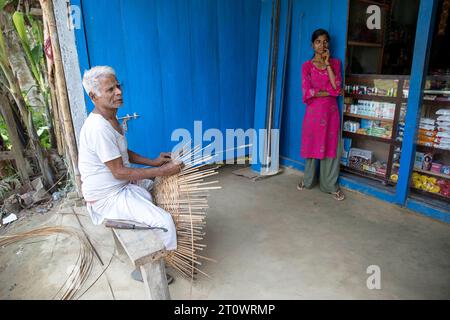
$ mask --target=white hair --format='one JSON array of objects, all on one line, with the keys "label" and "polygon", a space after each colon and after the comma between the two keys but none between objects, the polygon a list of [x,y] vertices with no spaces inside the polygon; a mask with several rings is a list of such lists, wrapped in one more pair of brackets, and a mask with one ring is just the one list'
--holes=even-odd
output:
[{"label": "white hair", "polygon": [[116,76],[115,72],[113,68],[109,66],[96,66],[84,72],[82,83],[85,90],[88,95],[92,92],[98,96],[102,95],[101,94],[98,87],[98,81],[100,78],[112,75]]}]

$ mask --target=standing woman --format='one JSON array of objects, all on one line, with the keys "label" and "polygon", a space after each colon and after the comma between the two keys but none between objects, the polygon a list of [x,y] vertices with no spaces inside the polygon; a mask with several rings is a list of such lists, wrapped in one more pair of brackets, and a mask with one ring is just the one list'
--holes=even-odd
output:
[{"label": "standing woman", "polygon": [[301,144],[301,157],[306,159],[304,174],[304,178],[297,186],[297,190],[309,189],[313,187],[316,182],[316,170],[317,160],[320,160],[320,174],[319,178],[321,191],[332,194],[334,199],[339,201],[344,200],[345,197],[338,184],[340,164],[340,117],[336,98],[341,94],[342,79],[341,74],[341,62],[337,59],[330,57],[329,46],[330,36],[326,30],[318,29],[312,35],[312,47],[314,51],[314,57],[302,64],[302,87],[303,101],[306,105],[306,111],[303,122]]}]

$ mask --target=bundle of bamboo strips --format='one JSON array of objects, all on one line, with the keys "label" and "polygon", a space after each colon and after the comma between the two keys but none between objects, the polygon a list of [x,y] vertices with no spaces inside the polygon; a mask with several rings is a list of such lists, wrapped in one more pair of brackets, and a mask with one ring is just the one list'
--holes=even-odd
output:
[{"label": "bundle of bamboo strips", "polygon": [[186,164],[179,174],[173,176],[156,178],[153,190],[153,196],[157,205],[171,214],[175,224],[177,232],[177,250],[169,252],[165,259],[167,264],[184,277],[195,279],[195,274],[200,273],[206,276],[209,276],[199,268],[202,264],[200,260],[204,260],[215,261],[211,259],[199,254],[207,246],[201,242],[205,235],[209,191],[222,188],[219,186],[214,186],[218,181],[213,181],[205,182],[205,179],[218,174],[217,170],[219,166],[213,166],[206,164],[213,157],[205,157],[201,156],[203,148],[197,147],[192,150],[183,149],[178,156],[173,157],[173,161],[181,161]]},{"label": "bundle of bamboo strips", "polygon": [[36,237],[48,236],[56,234],[64,234],[78,238],[80,246],[78,256],[76,263],[67,279],[58,291],[53,298],[54,299],[58,296],[62,300],[74,299],[77,293],[89,277],[93,264],[93,252],[86,238],[81,234],[77,230],[65,227],[44,227],[21,233],[3,236],[0,236],[0,247],[9,245],[17,242]]}]

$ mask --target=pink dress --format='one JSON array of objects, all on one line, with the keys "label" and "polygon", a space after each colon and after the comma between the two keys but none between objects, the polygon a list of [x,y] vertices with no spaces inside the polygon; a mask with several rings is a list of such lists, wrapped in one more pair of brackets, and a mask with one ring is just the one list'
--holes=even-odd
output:
[{"label": "pink dress", "polygon": [[[333,89],[326,69],[322,70],[318,68],[309,60],[302,65],[302,93],[303,101],[306,105],[306,110],[303,122],[301,142],[301,158],[307,158],[323,159],[326,158],[336,158],[336,154],[339,134],[340,122],[340,118],[337,103],[337,96],[339,96],[342,82],[341,71],[341,64],[339,60],[330,58],[330,64],[336,76],[336,89]],[[319,91],[326,91],[331,95],[326,97],[313,97]]]}]

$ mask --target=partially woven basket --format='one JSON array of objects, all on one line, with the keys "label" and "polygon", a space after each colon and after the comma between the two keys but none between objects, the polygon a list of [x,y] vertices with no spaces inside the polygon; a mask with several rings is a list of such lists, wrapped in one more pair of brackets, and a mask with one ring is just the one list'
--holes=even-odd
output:
[{"label": "partially woven basket", "polygon": [[[212,167],[209,165],[198,165],[199,161],[194,159],[190,163],[183,168],[179,174],[168,177],[160,177],[156,179],[153,189],[153,197],[155,204],[162,208],[171,214],[175,224],[177,233],[177,250],[170,251],[165,258],[166,264],[170,266],[182,276],[191,279],[195,279],[196,274],[200,273],[206,276],[209,276],[200,269],[202,265],[201,260],[206,260],[215,261],[198,253],[202,251],[206,248],[206,244],[200,242],[204,240],[206,225],[206,218],[208,206],[208,198],[209,190],[222,188],[219,186],[212,186],[219,181],[204,182],[205,178],[218,174],[218,166]],[[192,159],[197,149],[187,155],[173,160]]]}]

